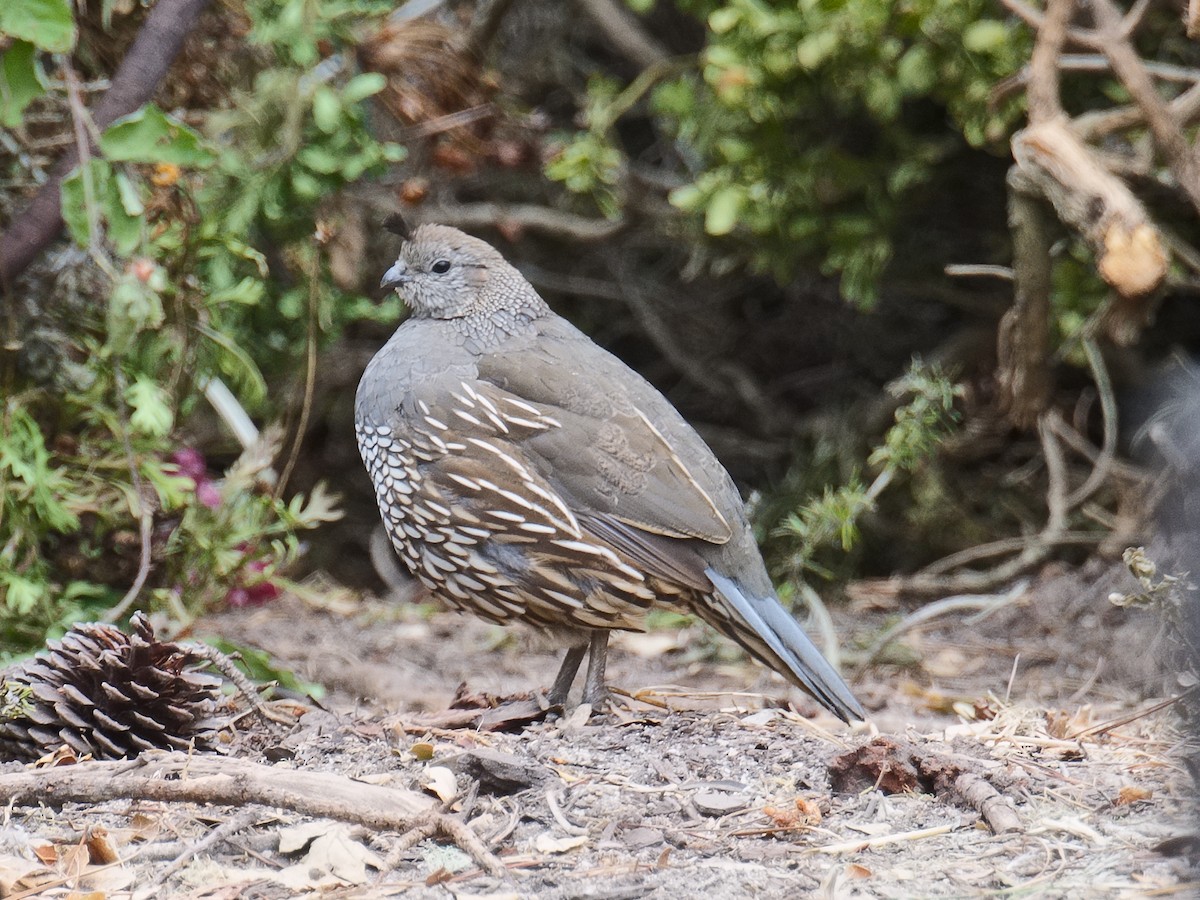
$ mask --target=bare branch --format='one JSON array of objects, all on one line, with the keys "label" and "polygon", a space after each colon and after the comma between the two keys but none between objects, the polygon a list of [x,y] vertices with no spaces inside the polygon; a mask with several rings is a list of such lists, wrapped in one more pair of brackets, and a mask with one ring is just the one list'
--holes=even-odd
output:
[{"label": "bare branch", "polygon": [[1142,205],[1125,183],[1105,169],[1097,160],[1093,151],[1078,138],[1063,118],[1033,124],[1013,137],[1012,152],[1021,170],[1051,203],[1062,221],[1082,235],[1095,253],[1100,274],[1123,297],[1142,297],[1158,287],[1167,274],[1169,258],[1157,229]]},{"label": "bare branch", "polygon": [[1147,126],[1172,173],[1196,209],[1200,212],[1200,163],[1166,101],[1161,97],[1146,66],[1124,32],[1124,20],[1118,8],[1109,0],[1092,0],[1091,7],[1102,39],[1101,48],[1111,63],[1113,70],[1144,115]]},{"label": "bare branch", "polygon": [[617,0],[576,0],[584,11],[603,32],[608,41],[624,56],[642,68],[661,63],[669,56],[668,51],[642,28],[632,13]]},{"label": "bare branch", "polygon": [[[466,229],[489,227],[520,230],[527,229],[577,241],[599,241],[610,237],[624,226],[624,221],[591,218],[533,204],[505,204],[482,202],[459,204],[428,204],[412,210],[405,209],[405,217],[419,222],[436,222]],[[371,194],[356,192],[357,196],[381,212],[397,212],[395,202],[375,191]]]},{"label": "bare branch", "polygon": [[1065,42],[1069,24],[1075,9],[1075,0],[1048,0],[1047,12],[1042,21],[1029,65],[1029,86],[1027,92],[1030,122],[1036,123],[1060,117],[1063,113],[1059,97],[1059,59]]},{"label": "bare branch", "polygon": [[1000,404],[1010,422],[1020,428],[1030,428],[1048,405],[1052,385],[1049,365],[1051,272],[1052,262],[1049,249],[1052,242],[1047,212],[1042,200],[1016,166],[1008,176],[1009,208],[1009,225],[1013,240],[1014,297],[1012,306],[1002,318],[999,329],[997,377],[1001,396]]}]

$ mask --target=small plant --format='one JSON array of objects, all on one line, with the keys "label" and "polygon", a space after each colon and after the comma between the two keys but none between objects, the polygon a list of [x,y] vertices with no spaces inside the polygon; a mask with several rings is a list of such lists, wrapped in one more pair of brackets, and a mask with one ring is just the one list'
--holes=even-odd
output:
[{"label": "small plant", "polygon": [[908,373],[888,388],[896,398],[910,397],[909,402],[899,407],[882,442],[868,457],[868,465],[877,469],[877,475],[868,487],[856,473],[841,487],[826,486],[820,497],[787,515],[775,533],[790,546],[788,567],[795,575],[807,571],[831,578],[831,571],[816,561],[819,551],[836,542],[843,552],[851,550],[858,538],[860,519],[875,508],[877,499],[899,474],[912,472],[927,461],[958,420],[954,405],[962,390],[935,367],[927,367],[919,360],[914,360]]}]

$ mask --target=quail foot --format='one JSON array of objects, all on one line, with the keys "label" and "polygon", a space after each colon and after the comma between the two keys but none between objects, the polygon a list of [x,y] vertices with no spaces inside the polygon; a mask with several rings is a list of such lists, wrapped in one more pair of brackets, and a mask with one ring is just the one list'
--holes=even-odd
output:
[{"label": "quail foot", "polygon": [[368,365],[357,390],[355,417],[359,450],[373,482],[384,525],[402,562],[435,595],[456,608],[498,623],[523,621],[561,634],[568,650],[550,692],[551,703],[564,704],[586,650],[590,655],[583,700],[596,706],[607,697],[603,673],[610,630],[643,630],[650,609],[668,608],[696,615],[812,696],[844,722],[864,717],[853,694],[776,597],[734,483],[706,444],[653,386],[552,311],[524,277],[490,245],[451,227],[426,224],[407,235],[399,257],[382,279],[406,301],[411,314]]}]

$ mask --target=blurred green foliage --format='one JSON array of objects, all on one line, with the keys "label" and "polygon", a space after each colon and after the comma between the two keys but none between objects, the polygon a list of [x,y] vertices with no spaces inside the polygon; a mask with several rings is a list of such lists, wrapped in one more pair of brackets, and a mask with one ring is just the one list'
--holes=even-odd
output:
[{"label": "blurred green foliage", "polygon": [[[272,582],[301,551],[298,532],[338,517],[334,498],[318,486],[310,496],[284,501],[273,488],[271,467],[280,448],[279,434],[268,433],[219,479],[181,440],[180,429],[214,377],[231,382],[245,407],[268,417],[283,411],[267,394],[267,373],[293,372],[310,335],[328,340],[349,320],[376,312],[366,297],[348,296],[334,286],[326,271],[318,230],[319,204],[342,187],[403,157],[403,147],[378,141],[368,130],[362,102],[385,86],[381,75],[353,73],[350,31],[389,12],[392,4],[372,0],[249,0],[251,52],[240,61],[247,89],[196,128],[150,104],[108,127],[99,138],[99,153],[71,173],[62,186],[62,212],[69,233],[89,257],[91,275],[73,280],[63,307],[83,312],[57,316],[59,363],[48,380],[9,366],[2,373],[0,420],[0,657],[27,651],[80,618],[95,617],[121,599],[138,569],[142,533],[150,539],[154,564],[137,603],[167,609],[179,619]],[[47,81],[44,70],[62,64],[42,51],[68,52],[80,38],[72,5],[63,0],[8,0],[0,6],[0,37],[12,38],[0,59],[0,123],[16,128],[36,97],[63,103],[66,84]]]},{"label": "blurred green foliage", "polygon": [[[774,4],[761,0],[676,0],[678,7],[706,22],[708,44],[685,74],[664,79],[653,91],[651,106],[657,125],[673,136],[689,165],[686,184],[673,191],[671,201],[701,224],[721,252],[785,280],[806,265],[840,277],[844,297],[865,305],[875,299],[881,274],[891,257],[894,228],[906,201],[956,145],[1001,145],[1021,113],[1021,98],[989,107],[989,93],[997,81],[1017,72],[1028,58],[1031,36],[1015,20],[990,18],[997,10],[990,0],[804,0]],[[593,80],[586,130],[573,138],[546,171],[573,191],[595,195],[604,213],[614,215],[611,192],[619,151],[608,111],[617,95],[609,81]],[[650,4],[630,3],[639,12]]]}]

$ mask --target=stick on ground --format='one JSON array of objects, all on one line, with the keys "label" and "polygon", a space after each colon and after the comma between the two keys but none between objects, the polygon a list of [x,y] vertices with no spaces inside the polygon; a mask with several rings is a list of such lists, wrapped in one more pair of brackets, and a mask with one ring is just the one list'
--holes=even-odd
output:
[{"label": "stick on ground", "polygon": [[419,839],[437,834],[453,841],[484,870],[495,877],[506,877],[507,869],[466,824],[433,809],[434,800],[417,792],[362,783],[335,774],[275,767],[227,757],[190,756],[185,753],[150,751],[133,761],[94,762],[0,776],[0,803],[59,805],[68,802],[99,802],[116,799],[134,799],[169,802],[190,802],[239,807],[249,804],[272,806],[308,815],[363,825],[375,831],[418,832]]}]

